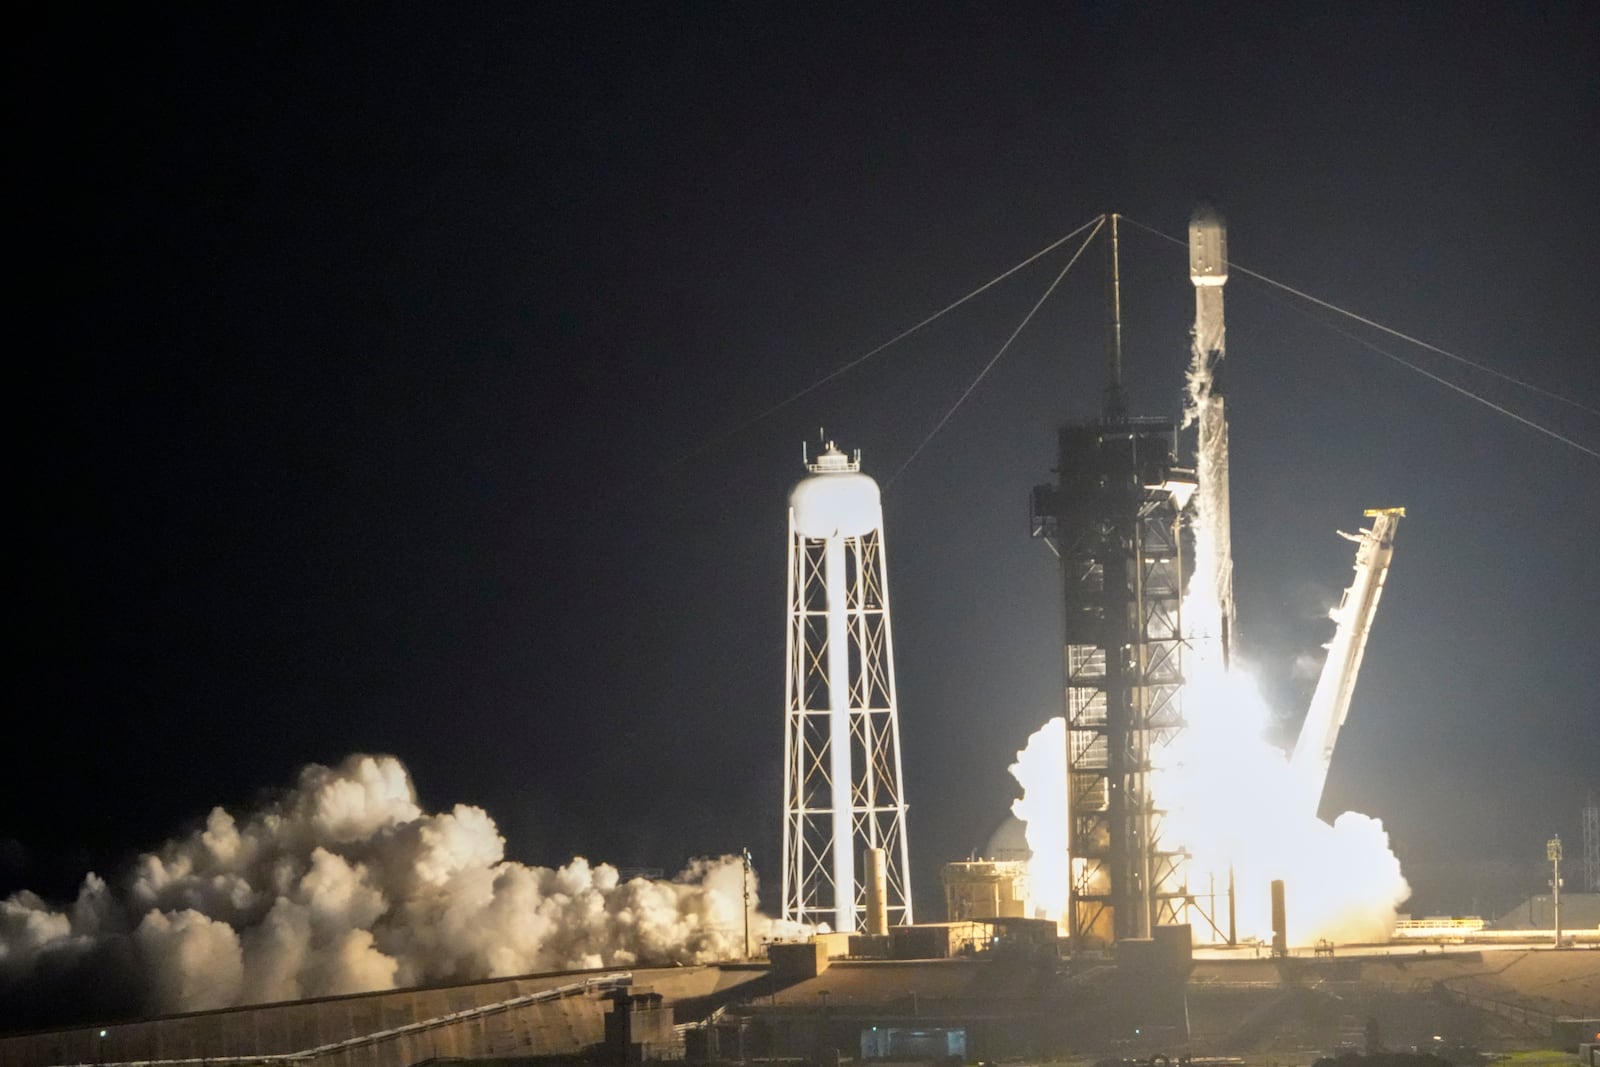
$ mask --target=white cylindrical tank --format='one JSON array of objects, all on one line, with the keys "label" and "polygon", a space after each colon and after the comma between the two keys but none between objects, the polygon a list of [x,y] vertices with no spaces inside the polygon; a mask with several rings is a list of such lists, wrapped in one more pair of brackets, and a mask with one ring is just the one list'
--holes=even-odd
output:
[{"label": "white cylindrical tank", "polygon": [[[824,470],[799,482],[791,492],[789,501],[793,512],[796,531],[806,538],[858,537],[882,526],[881,496],[877,483],[868,475],[849,471],[832,472]],[[828,456],[824,453],[817,466]]]}]

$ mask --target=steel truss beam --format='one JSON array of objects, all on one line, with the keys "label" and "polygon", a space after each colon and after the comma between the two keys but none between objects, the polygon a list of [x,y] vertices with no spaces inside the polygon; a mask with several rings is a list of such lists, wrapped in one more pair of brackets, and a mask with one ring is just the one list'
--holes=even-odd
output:
[{"label": "steel truss beam", "polygon": [[1065,671],[1070,879],[1066,929],[1076,948],[1106,945],[1119,939],[1149,937],[1157,925],[1189,922],[1218,933],[1210,907],[1187,886],[1187,855],[1163,840],[1164,815],[1151,798],[1149,780],[1154,756],[1182,731],[1183,635],[1180,609],[1185,579],[1182,516],[1193,478],[1174,467],[1175,428],[1163,420],[1125,419],[1062,429],[1058,484],[1034,490],[1034,535],[1049,539],[1063,563],[1066,626]]}]

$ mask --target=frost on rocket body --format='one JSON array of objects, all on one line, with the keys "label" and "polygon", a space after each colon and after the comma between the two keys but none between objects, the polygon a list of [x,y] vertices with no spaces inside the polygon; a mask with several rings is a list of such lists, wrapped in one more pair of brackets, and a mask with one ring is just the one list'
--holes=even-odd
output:
[{"label": "frost on rocket body", "polygon": [[[558,870],[505,861],[503,837],[487,812],[466,804],[438,814],[420,810],[406,768],[394,757],[352,755],[336,768],[310,765],[280,801],[240,817],[215,807],[201,828],[137,859],[119,894],[90,873],[72,907],[55,907],[26,891],[0,901],[0,995],[43,981],[119,983],[128,990],[121,1003],[146,1011],[183,1011],[574,968],[704,962],[737,957],[744,948],[744,871],[738,856],[696,860],[672,882],[621,881],[614,867],[577,858]],[[749,925],[753,938],[797,933],[754,912]]]}]

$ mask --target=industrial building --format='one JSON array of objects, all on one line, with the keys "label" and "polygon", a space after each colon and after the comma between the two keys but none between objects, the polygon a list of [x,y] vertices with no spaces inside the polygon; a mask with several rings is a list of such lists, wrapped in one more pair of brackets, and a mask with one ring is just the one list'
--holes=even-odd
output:
[{"label": "industrial building", "polygon": [[942,870],[942,880],[945,892],[945,915],[951,920],[1009,917],[1025,917],[1029,894],[1026,862],[1017,860],[972,860],[947,863]]}]

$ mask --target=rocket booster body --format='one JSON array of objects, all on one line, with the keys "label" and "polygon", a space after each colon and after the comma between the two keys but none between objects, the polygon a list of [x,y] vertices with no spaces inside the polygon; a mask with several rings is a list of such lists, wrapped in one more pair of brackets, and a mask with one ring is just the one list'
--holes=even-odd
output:
[{"label": "rocket booster body", "polygon": [[1231,660],[1235,623],[1232,578],[1228,437],[1225,404],[1225,370],[1224,288],[1228,274],[1226,227],[1222,216],[1207,204],[1194,211],[1189,224],[1190,273],[1196,296],[1192,359],[1189,375],[1189,416],[1198,426],[1197,451],[1198,508],[1203,518],[1197,529],[1195,577],[1209,584],[1215,599],[1216,616],[1204,625],[1215,628],[1224,666]]}]

